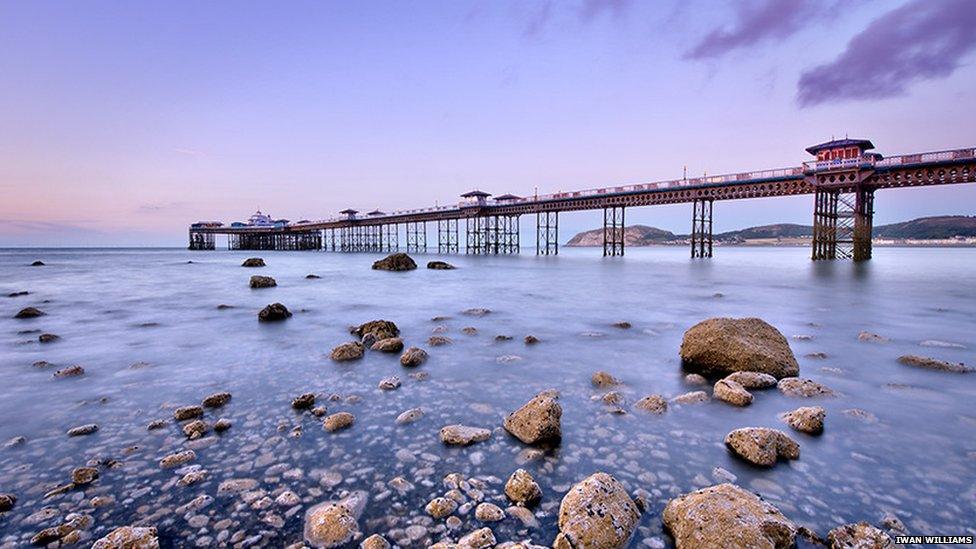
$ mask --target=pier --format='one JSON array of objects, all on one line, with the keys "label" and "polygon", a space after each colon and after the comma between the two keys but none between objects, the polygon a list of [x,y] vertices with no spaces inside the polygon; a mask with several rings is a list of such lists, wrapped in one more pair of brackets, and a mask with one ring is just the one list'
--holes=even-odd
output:
[{"label": "pier", "polygon": [[683,203],[692,203],[691,258],[709,258],[713,255],[712,234],[713,209],[717,201],[813,195],[813,223],[812,260],[850,259],[857,261],[870,260],[875,190],[969,183],[976,183],[976,149],[968,148],[885,157],[872,151],[875,146],[868,140],[842,139],[819,144],[805,150],[816,158],[795,167],[582,190],[524,197],[511,194],[495,196],[479,189],[463,194],[458,204],[385,213],[377,210],[363,215],[350,208],[333,218],[292,222],[265,219],[227,226],[219,222],[197,222],[189,227],[189,250],[215,250],[218,235],[226,235],[228,250],[321,250],[333,252],[392,252],[400,249],[401,235],[407,252],[436,251],[427,242],[428,223],[437,228],[436,250],[437,254],[520,254],[520,217],[534,214],[536,222],[536,255],[558,255],[558,224],[560,211],[603,210],[603,256],[622,256],[625,250],[624,223],[626,208]]}]

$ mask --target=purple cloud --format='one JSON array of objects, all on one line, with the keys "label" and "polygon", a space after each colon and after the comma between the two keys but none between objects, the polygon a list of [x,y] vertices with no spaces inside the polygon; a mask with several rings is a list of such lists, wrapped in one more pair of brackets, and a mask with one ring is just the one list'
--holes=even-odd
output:
[{"label": "purple cloud", "polygon": [[949,77],[958,67],[963,57],[976,46],[976,5],[970,0],[914,0],[880,17],[849,41],[845,50],[833,62],[812,68],[802,74],[798,84],[797,100],[800,106],[810,106],[836,99],[874,99],[896,96],[905,93],[908,85],[915,81]]},{"label": "purple cloud", "polygon": [[580,10],[580,15],[583,20],[589,22],[596,18],[604,12],[610,12],[617,16],[623,15],[633,2],[633,0],[584,0]]},{"label": "purple cloud", "polygon": [[760,0],[741,4],[737,8],[736,22],[731,26],[716,28],[706,35],[696,46],[686,53],[685,58],[698,59],[717,57],[736,49],[749,46],[764,40],[776,38],[783,39],[793,34],[802,28],[802,24],[818,13],[829,13],[833,11],[833,7],[817,1],[807,0]]}]

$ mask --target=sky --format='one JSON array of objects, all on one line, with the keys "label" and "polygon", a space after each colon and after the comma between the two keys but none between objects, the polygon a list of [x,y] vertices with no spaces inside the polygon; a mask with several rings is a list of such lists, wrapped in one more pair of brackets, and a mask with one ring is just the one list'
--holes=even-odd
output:
[{"label": "sky", "polygon": [[[200,220],[243,221],[258,208],[280,219],[324,219],[345,208],[388,210],[448,204],[471,188],[522,195],[664,180],[678,177],[794,166],[808,159],[804,147],[844,135],[869,139],[886,155],[976,146],[976,1],[970,0],[612,0],[264,2],[0,0],[0,246],[185,246],[187,224]],[[878,192],[875,224],[941,214],[976,214],[976,184]],[[715,231],[779,222],[812,223],[812,196],[716,203]],[[681,232],[690,230],[691,205],[628,209],[626,220]],[[600,212],[561,217],[560,235],[600,226]]]}]

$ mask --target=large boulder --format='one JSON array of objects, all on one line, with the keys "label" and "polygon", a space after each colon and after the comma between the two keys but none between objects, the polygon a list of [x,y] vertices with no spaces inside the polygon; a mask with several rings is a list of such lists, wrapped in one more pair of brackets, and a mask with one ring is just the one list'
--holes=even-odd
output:
[{"label": "large boulder", "polygon": [[293,315],[282,303],[274,303],[268,305],[258,313],[258,317],[259,321],[264,321],[264,322],[285,320]]},{"label": "large boulder", "polygon": [[417,367],[424,363],[427,359],[428,355],[425,350],[417,347],[410,347],[401,355],[400,360],[401,365],[407,367]]},{"label": "large boulder", "polygon": [[362,343],[355,341],[343,343],[333,348],[330,353],[330,358],[334,361],[341,362],[355,360],[362,358],[364,354],[364,347]]},{"label": "large boulder", "polygon": [[663,511],[664,525],[673,537],[677,548],[712,549],[735,547],[782,549],[793,547],[797,527],[777,509],[754,494],[732,484],[725,483],[692,492],[671,500]]},{"label": "large boulder", "polygon": [[736,429],[725,437],[725,444],[738,456],[755,465],[769,467],[774,466],[779,457],[792,460],[799,458],[800,448],[796,442],[783,432],[775,429],[754,427]]},{"label": "large boulder", "polygon": [[787,340],[777,329],[758,318],[712,318],[699,323],[685,332],[680,349],[680,355],[684,365],[687,369],[708,375],[725,375],[739,371],[761,372],[779,378],[799,375],[799,367]]},{"label": "large boulder", "polygon": [[269,276],[254,275],[249,278],[249,284],[250,288],[255,289],[273,287],[277,286],[275,279]]},{"label": "large boulder", "polygon": [[894,547],[894,543],[889,535],[883,531],[863,521],[856,523],[842,525],[831,530],[828,534],[828,543],[832,549],[885,549]]},{"label": "large boulder", "polygon": [[97,541],[92,545],[92,549],[157,549],[160,547],[157,535],[157,529],[154,527],[143,527],[123,526],[114,530],[107,535]]},{"label": "large boulder", "polygon": [[312,507],[306,512],[304,527],[304,538],[306,543],[315,548],[330,548],[341,547],[363,536],[359,529],[358,520],[364,509],[369,495],[362,491],[356,491],[338,501],[332,501],[321,503]]},{"label": "large boulder", "polygon": [[562,409],[558,401],[558,394],[551,389],[538,394],[520,408],[510,414],[504,421],[504,427],[507,431],[526,444],[535,444],[545,442],[558,442],[561,437],[561,421]]},{"label": "large boulder", "polygon": [[261,258],[247,258],[242,264],[243,267],[262,267],[266,266],[264,260]]},{"label": "large boulder", "polygon": [[560,531],[553,545],[554,548],[588,548],[617,549],[626,547],[640,519],[640,511],[621,483],[607,473],[599,472],[590,476],[573,486],[563,498],[560,506],[558,524]]},{"label": "large boulder", "polygon": [[786,396],[803,398],[824,397],[829,397],[834,396],[834,392],[828,387],[809,379],[794,377],[788,377],[780,380],[777,385],[779,390]]},{"label": "large boulder", "polygon": [[372,269],[376,270],[403,271],[413,270],[417,268],[415,261],[405,253],[399,252],[390,255],[383,259],[373,262]]},{"label": "large boulder", "polygon": [[22,309],[14,315],[14,318],[21,319],[34,318],[42,316],[46,314],[42,311],[34,307],[27,307]]},{"label": "large boulder", "polygon": [[390,338],[396,337],[400,335],[400,330],[394,322],[386,320],[373,320],[362,324],[352,329],[352,333],[359,337],[360,339],[364,339],[368,336],[372,336],[375,341],[379,341]]}]

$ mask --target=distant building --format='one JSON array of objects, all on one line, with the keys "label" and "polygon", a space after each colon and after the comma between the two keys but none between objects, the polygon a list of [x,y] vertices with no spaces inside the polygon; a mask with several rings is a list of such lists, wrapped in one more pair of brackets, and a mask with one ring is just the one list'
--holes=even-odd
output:
[{"label": "distant building", "polygon": [[844,138],[844,139],[834,140],[816,145],[807,148],[806,151],[817,157],[817,161],[828,161],[852,159],[867,157],[874,159],[877,153],[872,153],[864,154],[869,150],[874,149],[872,142],[868,140]]},{"label": "distant building", "polygon": [[259,210],[257,210],[256,213],[249,217],[248,226],[273,226],[275,222],[270,215],[264,214]]},{"label": "distant building", "polygon": [[492,194],[483,191],[477,190],[470,191],[460,195],[463,200],[460,205],[463,207],[478,206],[486,205],[487,198]]}]

